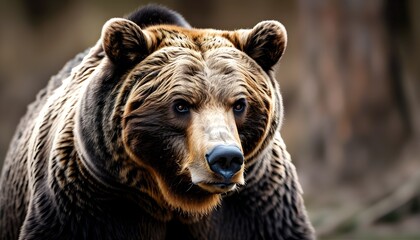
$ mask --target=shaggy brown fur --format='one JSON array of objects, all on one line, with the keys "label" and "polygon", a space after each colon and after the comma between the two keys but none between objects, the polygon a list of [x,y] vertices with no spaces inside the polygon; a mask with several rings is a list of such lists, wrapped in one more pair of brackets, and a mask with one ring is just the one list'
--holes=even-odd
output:
[{"label": "shaggy brown fur", "polygon": [[[250,30],[223,31],[208,29],[192,29],[178,13],[159,7],[150,6],[136,12],[127,19],[117,18],[109,20],[103,27],[101,39],[81,60],[81,55],[69,63],[40,95],[20,124],[8,154],[1,179],[0,218],[0,239],[71,239],[188,239],[314,239],[313,231],[306,214],[296,173],[279,132],[283,115],[282,101],[278,85],[271,70],[283,54],[287,40],[285,28],[277,21],[263,21]],[[237,147],[244,156],[244,162],[231,178],[227,179],[212,170],[206,158],[210,151],[220,145]]]}]

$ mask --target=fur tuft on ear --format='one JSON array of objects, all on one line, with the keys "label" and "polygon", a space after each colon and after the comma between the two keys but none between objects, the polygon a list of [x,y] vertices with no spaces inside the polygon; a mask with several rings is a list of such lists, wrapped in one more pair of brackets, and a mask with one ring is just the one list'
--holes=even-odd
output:
[{"label": "fur tuft on ear", "polygon": [[102,44],[105,52],[109,59],[117,66],[126,65],[132,65],[138,63],[150,54],[150,52],[147,41],[147,37],[137,24],[129,20],[120,18],[113,18],[105,23],[102,30]]},{"label": "fur tuft on ear", "polygon": [[285,50],[287,43],[287,33],[284,26],[280,22],[276,21],[262,21],[256,25],[253,29],[246,31],[247,35],[245,39],[243,38],[245,42],[242,46],[242,50],[246,53],[258,63],[265,71],[269,71],[279,60],[283,54]]}]

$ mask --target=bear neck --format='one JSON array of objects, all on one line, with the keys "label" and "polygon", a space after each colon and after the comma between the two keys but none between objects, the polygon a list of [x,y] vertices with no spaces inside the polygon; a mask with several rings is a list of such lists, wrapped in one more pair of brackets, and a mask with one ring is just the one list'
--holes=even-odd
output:
[{"label": "bear neck", "polygon": [[252,182],[259,181],[261,177],[265,174],[270,163],[270,158],[273,147],[273,144],[270,143],[265,146],[264,149],[260,150],[258,154],[250,159],[245,170],[245,181],[246,185],[248,185]]},{"label": "bear neck", "polygon": [[[67,212],[68,215],[75,216],[83,212],[88,214],[93,213],[90,217],[96,218],[114,216],[130,216],[134,215],[143,216],[145,213],[154,218],[160,221],[166,222],[172,218],[172,214],[165,205],[153,198],[148,193],[143,192],[138,189],[128,187],[122,184],[118,185],[114,183],[110,184],[94,174],[85,163],[86,161],[76,150],[74,155],[63,164],[65,169],[73,169],[74,175],[60,179],[62,185],[54,188],[58,190],[55,195],[57,204],[65,207],[70,201],[76,208],[71,208],[75,212]],[[95,216],[98,212],[103,214]]]}]

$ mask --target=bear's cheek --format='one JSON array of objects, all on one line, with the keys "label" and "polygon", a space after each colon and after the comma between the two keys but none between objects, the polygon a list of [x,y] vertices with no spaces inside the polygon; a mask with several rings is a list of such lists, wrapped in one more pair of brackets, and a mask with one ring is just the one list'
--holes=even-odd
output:
[{"label": "bear's cheek", "polygon": [[128,147],[128,151],[131,153],[132,159],[140,165],[146,165],[155,169],[155,170],[166,171],[166,169],[176,169],[178,165],[179,159],[183,158],[183,151],[179,151],[172,146],[177,145],[176,142],[182,142],[183,138],[179,136],[165,136],[165,130],[155,131],[152,129],[136,129],[126,134],[126,144]]},{"label": "bear's cheek", "polygon": [[254,107],[250,108],[246,119],[242,125],[238,126],[238,130],[242,146],[244,152],[245,158],[249,157],[262,143],[265,139],[264,138],[265,133],[268,131],[269,113],[270,112],[259,106]]}]

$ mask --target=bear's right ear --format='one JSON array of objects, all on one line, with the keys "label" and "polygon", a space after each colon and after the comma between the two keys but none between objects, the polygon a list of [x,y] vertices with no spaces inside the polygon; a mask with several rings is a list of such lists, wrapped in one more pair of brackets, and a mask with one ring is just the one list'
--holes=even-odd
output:
[{"label": "bear's right ear", "polygon": [[146,33],[143,32],[137,24],[129,20],[120,18],[113,18],[105,23],[102,30],[102,44],[105,52],[109,59],[117,66],[124,65],[133,65],[139,62],[148,56],[150,53],[147,41]]},{"label": "bear's right ear", "polygon": [[233,41],[239,49],[243,51],[257,62],[265,71],[269,71],[280,59],[284,52],[287,44],[287,33],[285,28],[280,22],[276,21],[262,21],[256,25],[253,29],[245,30],[237,30],[233,36]]}]

